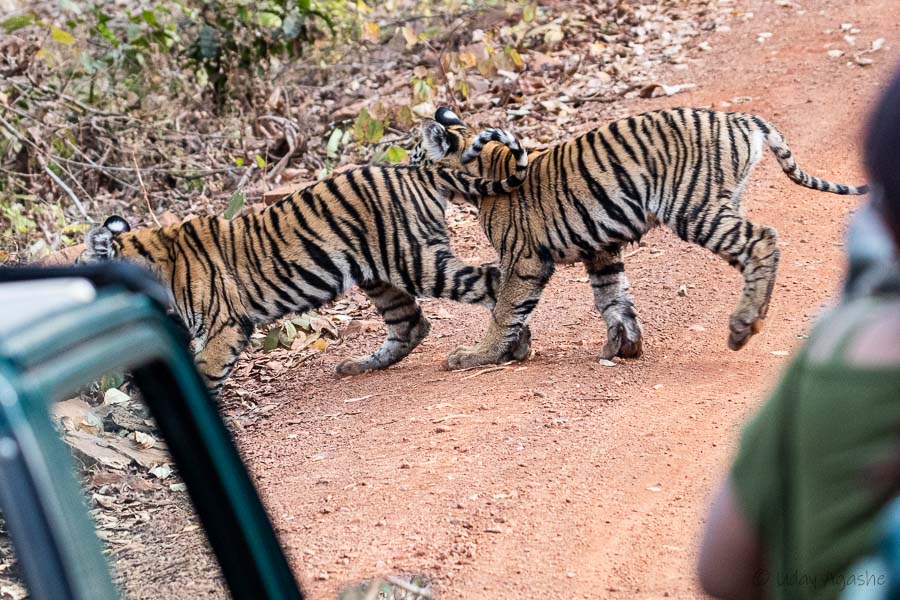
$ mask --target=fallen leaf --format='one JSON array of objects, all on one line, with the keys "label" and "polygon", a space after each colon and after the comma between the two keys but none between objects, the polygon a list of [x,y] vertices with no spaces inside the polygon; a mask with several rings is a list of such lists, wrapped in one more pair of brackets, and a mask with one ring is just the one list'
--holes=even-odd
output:
[{"label": "fallen leaf", "polygon": [[311,330],[317,333],[323,333],[328,335],[333,338],[339,337],[338,329],[330,319],[314,313],[310,318],[310,326]]},{"label": "fallen leaf", "polygon": [[414,105],[411,110],[414,114],[422,118],[430,118],[435,114],[436,109],[433,103],[429,102],[424,102]]},{"label": "fallen leaf", "polygon": [[171,467],[167,464],[161,464],[149,470],[149,473],[153,475],[158,479],[162,480],[168,478],[173,472]]},{"label": "fallen leaf", "polygon": [[132,462],[130,458],[112,448],[100,443],[101,439],[94,435],[80,431],[72,431],[62,438],[70,447],[73,454],[80,461],[88,465],[98,464],[108,468],[123,470]]},{"label": "fallen leaf", "polygon": [[156,218],[161,226],[177,225],[181,223],[181,219],[176,216],[172,211],[166,210]]},{"label": "fallen leaf", "polygon": [[102,421],[94,412],[87,412],[82,417],[81,421],[77,422],[76,427],[79,430],[96,435],[103,431]]},{"label": "fallen leaf", "polygon": [[659,83],[653,83],[642,88],[639,93],[639,96],[643,98],[650,98],[663,95],[667,96],[671,96],[687,90],[696,88],[698,84],[689,83],[670,86]]},{"label": "fallen leaf", "polygon": [[79,399],[72,399],[55,403],[51,407],[51,411],[52,415],[61,421],[67,430],[73,430],[77,428],[75,423],[81,423],[85,416],[93,411],[90,405]]},{"label": "fallen leaf", "polygon": [[127,394],[116,388],[109,388],[104,394],[103,405],[127,404],[130,400],[130,396]]},{"label": "fallen leaf", "polygon": [[375,320],[352,320],[343,331],[344,337],[375,331],[380,331],[382,328],[382,322]]},{"label": "fallen leaf", "polygon": [[142,449],[148,449],[154,447],[156,443],[156,439],[150,434],[138,431],[134,431],[131,436],[133,441],[135,445]]},{"label": "fallen leaf", "polygon": [[92,496],[92,500],[97,503],[101,507],[109,510],[113,510],[117,508],[115,498],[111,496],[108,496],[97,493],[93,493]]}]

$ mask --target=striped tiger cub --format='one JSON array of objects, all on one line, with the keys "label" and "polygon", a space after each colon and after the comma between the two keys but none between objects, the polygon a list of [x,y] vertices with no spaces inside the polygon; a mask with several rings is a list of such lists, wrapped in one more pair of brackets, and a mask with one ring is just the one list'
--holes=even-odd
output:
[{"label": "striped tiger cub", "polygon": [[[801,171],[780,131],[759,116],[685,108],[651,112],[613,122],[566,142],[531,153],[524,184],[507,196],[473,197],[484,232],[499,253],[503,278],[487,335],[476,347],[460,347],[449,356],[449,368],[462,368],[502,361],[512,345],[528,339],[526,323],[557,263],[584,262],[593,289],[595,304],[607,324],[607,339],[599,357],[638,357],[642,351],[642,328],[635,309],[622,258],[623,245],[637,240],[660,223],[672,229],[681,239],[708,248],[743,273],[743,294],[730,318],[728,344],[733,351],[742,348],[760,328],[769,306],[779,260],[776,230],[744,218],[740,199],[753,166],[762,158],[765,146],[772,150],[788,178],[801,186],[837,194],[864,194],[868,188],[835,184]],[[461,159],[471,172],[483,177],[501,177],[512,169],[514,158],[504,147],[473,138],[471,131],[449,109],[441,108],[435,118],[448,129],[456,147],[469,147]],[[426,163],[440,152],[424,137],[413,159]]]},{"label": "striped tiger cub", "polygon": [[518,163],[511,174],[498,181],[488,181],[459,171],[462,151],[439,123],[429,120],[423,126],[423,135],[442,156],[432,155],[433,164],[414,166],[369,166],[337,174],[306,189],[290,195],[257,214],[244,214],[230,221],[216,217],[199,217],[178,225],[132,230],[124,219],[115,215],[87,234],[85,251],[78,259],[83,262],[120,258],[132,260],[150,267],[170,290],[173,308],[190,333],[196,361],[213,394],[217,395],[257,324],[325,305],[357,283],[367,295],[387,323],[387,336],[380,349],[367,356],[345,360],[336,369],[344,375],[385,368],[407,356],[428,334],[430,327],[414,297],[437,297],[493,307],[500,275],[496,266],[469,266],[453,254],[444,215],[447,191],[471,196],[506,193],[521,183],[529,159],[513,135],[497,130],[488,130],[473,139],[478,142],[497,141],[506,144]]}]

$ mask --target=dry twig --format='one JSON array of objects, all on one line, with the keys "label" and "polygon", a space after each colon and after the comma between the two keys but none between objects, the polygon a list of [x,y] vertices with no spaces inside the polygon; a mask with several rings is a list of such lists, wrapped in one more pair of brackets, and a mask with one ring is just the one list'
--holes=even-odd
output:
[{"label": "dry twig", "polygon": [[385,580],[389,583],[404,590],[417,595],[417,597],[424,598],[430,600],[435,598],[430,590],[423,588],[417,586],[404,580],[394,576],[386,576]]},{"label": "dry twig", "polygon": [[142,193],[149,213],[157,227],[162,227],[152,208],[149,197],[147,193],[135,155],[134,151],[132,149],[132,159],[134,163],[136,172]]}]

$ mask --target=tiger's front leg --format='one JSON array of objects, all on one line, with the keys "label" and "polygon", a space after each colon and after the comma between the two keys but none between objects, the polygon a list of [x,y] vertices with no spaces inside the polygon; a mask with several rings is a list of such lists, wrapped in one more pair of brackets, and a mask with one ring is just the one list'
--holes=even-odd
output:
[{"label": "tiger's front leg", "polygon": [[502,282],[497,294],[496,300],[488,330],[483,340],[476,346],[461,346],[449,354],[447,362],[448,368],[453,370],[523,359],[527,357],[530,346],[531,335],[527,322],[554,270],[554,264],[534,260],[517,263],[506,270],[508,274]]},{"label": "tiger's front leg", "polygon": [[[200,372],[207,384],[212,398],[217,399],[225,382],[233,369],[234,365],[238,358],[249,342],[249,336],[253,329],[251,324],[240,325],[231,318],[228,322],[214,325],[207,336],[205,343],[195,354],[195,361]],[[192,345],[196,345],[199,341],[195,339]]]}]

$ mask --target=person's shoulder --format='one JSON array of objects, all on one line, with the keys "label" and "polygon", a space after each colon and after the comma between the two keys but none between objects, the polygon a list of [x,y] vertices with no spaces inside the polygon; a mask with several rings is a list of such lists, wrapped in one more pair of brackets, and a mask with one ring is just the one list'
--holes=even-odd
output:
[{"label": "person's shoulder", "polygon": [[882,310],[858,329],[848,341],[844,357],[847,363],[853,366],[864,367],[900,367],[900,300],[896,300],[884,306]]},{"label": "person's shoulder", "polygon": [[835,308],[818,324],[811,338],[808,357],[811,363],[837,361],[856,368],[900,368],[900,298],[880,299],[870,297],[855,300]]}]

